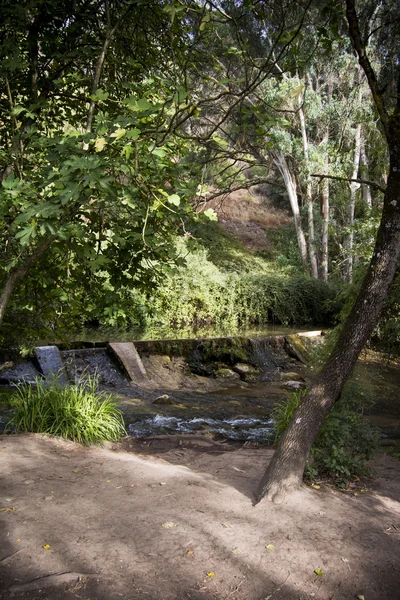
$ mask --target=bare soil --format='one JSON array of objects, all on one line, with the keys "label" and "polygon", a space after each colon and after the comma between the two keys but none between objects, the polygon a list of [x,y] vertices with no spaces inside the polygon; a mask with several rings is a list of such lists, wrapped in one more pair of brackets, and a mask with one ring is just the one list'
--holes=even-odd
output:
[{"label": "bare soil", "polygon": [[201,436],[170,436],[137,441],[127,438],[120,444],[84,448],[71,442],[31,434],[2,436],[0,440],[0,597],[4,600],[71,600],[77,598],[84,600],[271,600],[345,600],[358,597],[367,600],[397,600],[400,596],[399,548],[400,542],[400,462],[382,454],[374,461],[375,473],[373,480],[359,482],[349,491],[342,493],[322,484],[319,489],[304,487],[278,506],[265,501],[254,507],[253,497],[258,482],[274,450],[249,444],[220,443]]}]

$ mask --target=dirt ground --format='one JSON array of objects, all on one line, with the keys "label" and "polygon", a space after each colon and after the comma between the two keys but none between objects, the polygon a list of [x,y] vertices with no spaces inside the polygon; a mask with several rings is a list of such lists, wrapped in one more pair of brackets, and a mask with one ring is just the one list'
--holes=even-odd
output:
[{"label": "dirt ground", "polygon": [[253,507],[253,493],[273,450],[240,443],[217,443],[199,435],[135,441],[131,439],[101,448],[84,448],[71,442],[31,434],[0,437],[0,599],[5,600],[75,600],[280,600],[342,600],[356,598],[368,600],[398,600],[400,596],[400,462],[381,454],[375,462],[375,476],[370,482],[361,482],[350,492],[342,493],[323,485],[318,489],[304,488],[278,507],[265,501]]}]

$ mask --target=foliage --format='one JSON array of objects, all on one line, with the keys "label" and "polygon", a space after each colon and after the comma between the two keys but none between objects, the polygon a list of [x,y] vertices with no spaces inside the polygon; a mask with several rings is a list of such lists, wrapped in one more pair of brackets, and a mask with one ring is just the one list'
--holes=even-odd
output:
[{"label": "foliage", "polygon": [[26,431],[64,437],[83,444],[100,443],[107,440],[119,440],[125,432],[122,415],[111,396],[97,391],[97,381],[95,377],[86,376],[73,385],[63,386],[56,379],[46,382],[36,379],[35,385],[24,383],[19,385],[11,400],[11,404],[14,410],[14,415],[7,427],[13,425],[18,433]]},{"label": "foliage", "polygon": [[[209,324],[230,328],[253,324],[264,324],[271,322],[286,324],[314,324],[331,322],[332,315],[327,307],[328,301],[333,295],[333,289],[308,277],[291,277],[277,270],[271,271],[271,263],[264,262],[259,259],[253,261],[251,272],[227,271],[211,262],[211,256],[203,249],[199,248],[186,256],[186,265],[179,268],[173,276],[166,276],[164,280],[145,302],[138,306],[148,325],[173,325],[178,328],[190,325],[198,327]],[[236,259],[243,258],[243,251]]]},{"label": "foliage", "polygon": [[[350,482],[352,478],[367,473],[366,463],[371,457],[373,452],[378,446],[379,437],[376,429],[362,417],[364,409],[372,405],[374,400],[372,390],[351,379],[346,385],[340,398],[326,419],[313,445],[306,475],[312,479],[316,479],[325,476],[332,478],[338,487],[344,487]],[[289,423],[296,409],[305,395],[306,391],[301,391],[292,394],[276,406],[272,414],[275,424],[275,443],[279,440]]]},{"label": "foliage", "polygon": [[278,267],[275,261],[249,251],[233,236],[222,231],[218,224],[192,222],[191,236],[175,241],[175,252],[181,261],[181,266],[163,268],[158,273],[156,263],[152,274],[154,283],[113,285],[105,272],[93,274],[88,270],[86,276],[65,278],[60,267],[46,258],[40,267],[34,268],[15,293],[1,331],[1,338],[8,345],[35,344],[36,340],[68,339],[87,321],[96,320],[105,326],[134,328],[141,331],[175,329],[212,327],[222,332],[234,332],[239,328],[271,322],[289,325],[327,325],[333,322],[336,306],[333,302],[336,292],[335,288],[294,272],[292,265]]},{"label": "foliage", "polygon": [[305,390],[300,390],[292,393],[285,399],[276,404],[271,414],[271,417],[274,422],[274,443],[276,444],[286,429],[295,411],[305,394]]}]

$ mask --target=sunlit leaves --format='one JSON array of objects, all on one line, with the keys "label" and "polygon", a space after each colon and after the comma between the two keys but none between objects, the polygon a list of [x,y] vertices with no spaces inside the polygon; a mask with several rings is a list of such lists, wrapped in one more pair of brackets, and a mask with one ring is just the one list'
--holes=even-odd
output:
[{"label": "sunlit leaves", "polygon": [[168,195],[168,199],[167,197],[169,203],[174,205],[178,207],[179,206],[181,201],[179,195],[175,194],[171,194],[173,195]]},{"label": "sunlit leaves", "polygon": [[95,141],[95,148],[97,152],[101,152],[103,150],[107,143],[107,140],[103,137],[99,138],[98,137]]}]

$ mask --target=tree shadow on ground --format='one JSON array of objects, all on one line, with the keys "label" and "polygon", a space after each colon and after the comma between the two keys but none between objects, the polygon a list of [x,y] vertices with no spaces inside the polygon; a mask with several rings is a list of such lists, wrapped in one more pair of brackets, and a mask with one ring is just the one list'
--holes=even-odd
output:
[{"label": "tree shadow on ground", "polygon": [[[388,524],[399,518],[399,506],[391,500],[372,495],[348,496],[329,490],[303,490],[278,507],[264,501],[255,508],[239,487],[255,485],[250,479],[235,487],[235,476],[219,480],[211,465],[205,472],[195,458],[192,467],[171,463],[153,456],[102,449],[86,449],[71,443],[34,436],[12,436],[0,440],[4,470],[0,488],[17,510],[0,514],[3,525],[0,560],[18,549],[23,551],[0,565],[3,600],[44,600],[69,600],[76,597],[88,600],[124,599],[129,600],[261,600],[273,596],[274,600],[348,599],[360,594],[371,600],[394,600],[400,583],[396,565],[397,539],[385,532]],[[65,572],[97,574],[85,583],[56,585],[42,590],[13,591],[10,586],[29,582],[38,577]],[[216,459],[222,471],[230,473],[233,453],[228,451],[224,456],[203,453],[202,460],[211,463]],[[238,468],[264,468],[265,455],[260,461],[242,452]],[[322,569],[325,575],[317,576],[314,569]],[[52,547],[47,550],[42,547],[47,543]]]}]

